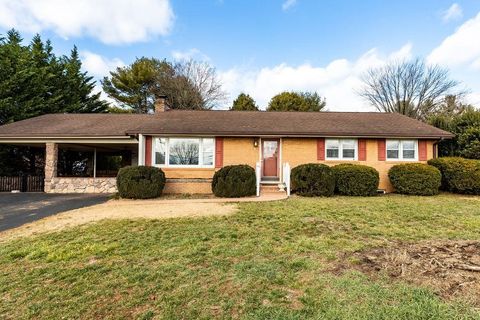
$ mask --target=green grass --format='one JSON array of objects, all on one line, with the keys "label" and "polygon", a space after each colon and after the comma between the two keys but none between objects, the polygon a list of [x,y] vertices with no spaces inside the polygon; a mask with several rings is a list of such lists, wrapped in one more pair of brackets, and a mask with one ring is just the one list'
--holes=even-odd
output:
[{"label": "green grass", "polygon": [[325,270],[343,253],[400,240],[413,242],[428,239],[480,239],[480,198],[442,195],[434,197],[387,196],[370,198],[335,197],[331,198],[297,198],[278,202],[241,204],[239,213],[231,216],[189,219],[119,221],[106,221],[53,234],[15,240],[0,246],[0,318],[70,319],[74,318],[139,319],[205,319],[218,318],[273,319],[480,319],[479,311],[459,300],[444,302],[427,288],[420,288],[383,278],[372,280],[362,274],[352,271],[339,276]]}]

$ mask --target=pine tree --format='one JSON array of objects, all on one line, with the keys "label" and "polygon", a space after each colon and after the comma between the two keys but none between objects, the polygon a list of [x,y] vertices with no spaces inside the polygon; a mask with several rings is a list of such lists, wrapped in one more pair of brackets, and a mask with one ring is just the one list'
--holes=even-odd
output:
[{"label": "pine tree", "polygon": [[92,77],[82,70],[77,48],[73,48],[69,57],[63,56],[58,58],[54,53],[50,41],[43,42],[39,35],[35,35],[29,45],[22,45],[23,40],[18,32],[13,29],[8,31],[6,37],[0,39],[0,124],[16,121],[48,113],[64,113],[107,112],[109,104],[100,99],[100,93],[94,93],[95,83]]},{"label": "pine tree", "polygon": [[92,76],[88,76],[87,72],[82,72],[81,68],[82,66],[76,45],[74,46],[69,57],[65,57],[62,59],[62,63],[66,78],[64,92],[67,93],[71,93],[67,96],[64,96],[64,103],[67,107],[66,112],[75,113],[98,113],[107,112],[109,105],[107,102],[101,100],[101,92],[94,93],[95,87],[95,82]]},{"label": "pine tree", "polygon": [[259,110],[257,105],[256,104],[254,99],[249,95],[244,93],[240,93],[237,98],[238,99],[235,99],[232,106],[230,110],[235,111],[257,111]]}]

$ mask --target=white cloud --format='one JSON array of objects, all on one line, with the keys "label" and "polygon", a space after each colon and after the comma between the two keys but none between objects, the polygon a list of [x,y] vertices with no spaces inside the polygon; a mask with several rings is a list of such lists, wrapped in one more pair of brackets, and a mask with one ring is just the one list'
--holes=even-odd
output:
[{"label": "white cloud", "polygon": [[40,32],[46,30],[50,30],[65,38],[74,37],[90,36],[108,44],[118,44],[145,41],[152,37],[168,34],[173,24],[174,16],[169,0],[79,0],[75,1],[55,0],[0,0],[0,26],[7,28],[14,28],[28,32]]},{"label": "white cloud", "polygon": [[444,39],[442,43],[431,52],[427,58],[427,62],[444,65],[451,67],[473,63],[480,58],[480,41],[478,41],[480,33],[480,12],[477,16],[467,21],[463,24],[451,35]]},{"label": "white cloud", "polygon": [[480,108],[480,92],[473,92],[469,94],[465,97],[467,103],[469,103],[477,107],[478,108]]},{"label": "white cloud", "polygon": [[285,11],[286,11],[297,4],[297,0],[287,0],[283,2],[282,6],[282,10]]},{"label": "white cloud", "polygon": [[454,20],[460,19],[463,17],[463,13],[462,9],[459,4],[455,3],[442,13],[442,19],[444,22],[448,22]]},{"label": "white cloud", "polygon": [[81,55],[82,65],[84,70],[88,71],[89,74],[99,79],[109,75],[109,72],[114,70],[118,67],[122,67],[126,64],[121,60],[117,58],[112,59],[108,59],[98,54],[93,53],[89,51],[83,51],[79,54]]},{"label": "white cloud", "polygon": [[389,60],[400,61],[404,60],[408,60],[412,58],[412,49],[413,45],[411,43],[407,43],[397,51],[394,52],[389,55]]},{"label": "white cloud", "polygon": [[109,72],[114,70],[118,67],[122,67],[126,65],[121,59],[117,58],[109,59],[105,57],[95,53],[88,51],[81,51],[80,54],[82,65],[83,70],[87,71],[89,75],[95,77],[96,83],[92,93],[101,93],[101,98],[106,101],[113,105],[117,105],[117,103],[104,92],[100,82],[104,76],[109,76]]},{"label": "white cloud", "polygon": [[299,66],[290,66],[284,63],[273,67],[267,67],[257,70],[249,71],[242,68],[234,68],[220,73],[224,88],[229,93],[232,100],[241,92],[245,92],[253,96],[261,108],[265,108],[272,97],[282,91],[288,90],[299,91],[316,91],[327,98],[327,109],[334,111],[371,111],[375,110],[359,97],[357,93],[362,84],[360,77],[368,68],[381,66],[393,58],[407,58],[411,56],[411,44],[407,44],[399,50],[388,55],[381,55],[377,49],[371,49],[354,61],[343,59],[337,59],[324,66],[314,66],[310,64],[303,64]]},{"label": "white cloud", "polygon": [[209,61],[210,59],[209,57],[202,52],[196,48],[192,48],[190,49],[185,51],[181,51],[175,50],[171,52],[172,57],[176,60],[186,60],[195,59],[203,61]]}]

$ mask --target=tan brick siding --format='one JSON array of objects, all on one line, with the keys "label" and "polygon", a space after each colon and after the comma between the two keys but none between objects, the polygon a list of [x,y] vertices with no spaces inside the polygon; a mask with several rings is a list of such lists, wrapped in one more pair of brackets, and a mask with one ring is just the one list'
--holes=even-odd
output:
[{"label": "tan brick siding", "polygon": [[241,164],[246,164],[251,166],[255,168],[256,163],[259,159],[260,146],[254,147],[254,138],[224,138],[224,142],[223,163],[224,166],[230,165]]},{"label": "tan brick siding", "polygon": [[212,178],[215,172],[215,168],[161,168],[164,172],[167,179],[207,179]]},{"label": "tan brick siding", "polygon": [[[165,173],[167,179],[172,179],[171,181],[167,182],[164,191],[165,194],[184,193],[186,194],[191,193],[206,194],[211,193],[211,181],[207,182],[184,181],[180,182],[173,179],[211,179],[217,169],[213,168],[161,168]],[[238,164],[247,164],[254,167],[259,158],[259,148],[253,145],[253,138],[224,138],[223,166]]]},{"label": "tan brick siding", "polygon": [[[379,171],[380,179],[379,188],[384,189],[388,192],[392,192],[393,189],[388,178],[388,170],[395,164],[405,163],[407,162],[387,161],[378,161],[378,154],[377,139],[367,139],[367,157],[366,161],[333,161],[327,160],[321,161],[317,160],[316,153],[316,139],[304,138],[285,138],[281,141],[283,146],[282,153],[282,158],[283,162],[289,162],[292,168],[301,164],[310,163],[324,163],[331,166],[341,163],[357,163],[367,165],[373,167]],[[427,143],[427,158],[429,159],[433,158],[433,145],[435,141],[429,140]]]},{"label": "tan brick siding", "polygon": [[[379,188],[392,192],[393,190],[388,178],[388,171],[393,165],[407,162],[378,161],[378,152],[377,139],[367,139],[367,144],[366,161],[343,161],[317,160],[317,139],[313,138],[282,138],[282,163],[288,162],[292,168],[301,164],[310,163],[324,163],[331,166],[341,163],[356,163],[371,166],[378,170],[380,175],[380,181]],[[247,164],[254,167],[260,156],[260,146],[254,147],[253,138],[224,138],[224,145],[223,162],[224,166],[238,164]],[[164,168],[167,179],[210,179],[214,176],[215,168],[207,169],[187,168],[183,169],[175,168]],[[164,193],[211,193],[211,189],[210,182],[176,182],[167,184]],[[433,145],[435,141],[427,141],[427,154],[429,160],[433,157]]]},{"label": "tan brick siding", "polygon": [[212,194],[211,185],[211,181],[200,181],[196,182],[194,181],[183,182],[171,181],[167,181],[164,188],[163,193],[166,194]]}]

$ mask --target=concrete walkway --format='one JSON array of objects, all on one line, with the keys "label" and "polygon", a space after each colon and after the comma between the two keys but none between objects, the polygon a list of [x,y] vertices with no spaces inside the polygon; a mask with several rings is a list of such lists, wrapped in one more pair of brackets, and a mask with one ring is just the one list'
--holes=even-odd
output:
[{"label": "concrete walkway", "polygon": [[262,194],[258,197],[254,196],[255,197],[229,198],[220,198],[216,197],[206,198],[187,198],[183,199],[175,198],[163,198],[144,200],[136,200],[122,199],[116,201],[125,202],[140,202],[138,201],[147,202],[157,202],[160,204],[170,204],[193,203],[232,203],[255,202],[262,202],[283,200],[288,198],[287,193],[275,192]]}]

